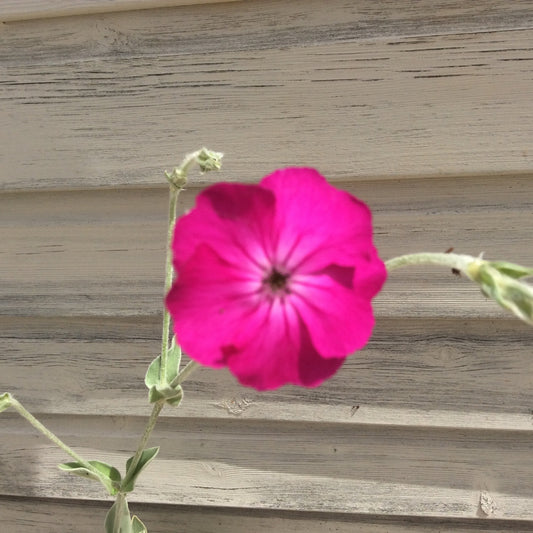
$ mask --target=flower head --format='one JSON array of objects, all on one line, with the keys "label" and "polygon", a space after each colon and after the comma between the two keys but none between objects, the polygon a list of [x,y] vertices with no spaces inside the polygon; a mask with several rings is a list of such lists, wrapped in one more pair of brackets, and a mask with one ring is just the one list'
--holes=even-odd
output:
[{"label": "flower head", "polygon": [[177,221],[172,245],[177,278],[165,301],[173,319],[175,332],[185,352],[199,363],[214,367],[228,366],[242,384],[262,390],[275,388],[288,383],[315,387],[336,372],[346,357],[366,344],[370,337],[374,323],[371,300],[381,288],[386,278],[386,270],[372,243],[371,213],[366,205],[346,192],[333,188],[317,171],[307,168],[288,168],[271,173],[257,185],[220,183],[207,188],[199,195],[195,208]]},{"label": "flower head", "polygon": [[533,269],[504,261],[487,261],[481,258],[476,258],[467,266],[466,273],[471,279],[480,285],[482,292],[488,297],[492,298],[502,307],[510,311],[523,321],[533,325],[533,285],[520,280],[523,278],[533,276]]}]

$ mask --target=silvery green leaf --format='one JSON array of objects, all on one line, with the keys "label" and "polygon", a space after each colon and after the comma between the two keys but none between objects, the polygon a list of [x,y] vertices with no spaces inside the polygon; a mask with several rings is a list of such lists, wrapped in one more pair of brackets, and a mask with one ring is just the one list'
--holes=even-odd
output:
[{"label": "silvery green leaf", "polygon": [[161,376],[161,355],[153,360],[148,369],[145,378],[145,383],[149,390],[149,400],[151,404],[161,400],[166,399],[169,404],[174,406],[178,405],[182,397],[182,391],[180,386],[173,387],[169,384],[178,376],[182,353],[180,346],[176,344],[175,337],[173,337],[167,356],[167,363],[165,372],[165,376]]},{"label": "silvery green leaf", "polygon": [[184,393],[182,387],[178,386],[174,389],[173,389],[176,393],[176,395],[171,397],[167,397],[166,402],[170,405],[174,407],[177,407],[181,402],[183,398]]},{"label": "silvery green leaf", "polygon": [[78,462],[72,462],[60,464],[58,465],[60,469],[78,476],[101,482],[111,495],[116,495],[121,481],[121,476],[119,471],[115,467],[103,462],[94,460],[88,462],[98,473],[88,469]]},{"label": "silvery green leaf", "polygon": [[149,389],[158,384],[160,379],[161,356],[157,356],[150,364],[145,376],[145,384]]},{"label": "silvery green leaf", "polygon": [[503,261],[489,261],[488,263],[491,267],[497,269],[500,273],[515,279],[520,279],[518,278],[533,276],[533,268],[524,267],[516,264]]},{"label": "silvery green leaf", "polygon": [[[144,468],[155,458],[159,451],[159,447],[154,447],[143,450],[139,461],[133,473],[129,482],[125,485],[120,488],[124,492],[130,492],[134,489],[134,485],[137,478]],[[127,460],[126,467],[127,472],[133,460],[134,455]]]},{"label": "silvery green leaf", "polygon": [[138,517],[134,515],[132,518],[132,533],[148,533],[148,531],[146,527]]},{"label": "silvery green leaf", "polygon": [[116,501],[106,515],[105,524],[105,533],[133,533],[132,524],[132,519],[131,521],[128,505],[125,496],[121,494],[119,494]]}]

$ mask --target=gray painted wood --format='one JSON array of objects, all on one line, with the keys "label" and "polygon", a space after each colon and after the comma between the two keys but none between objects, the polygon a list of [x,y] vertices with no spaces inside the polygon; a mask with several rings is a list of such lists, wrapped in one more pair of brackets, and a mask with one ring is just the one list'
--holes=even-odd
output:
[{"label": "gray painted wood", "polygon": [[[89,10],[133,8],[135,0],[34,2],[7,0],[1,7],[0,44],[0,293],[0,393],[7,388],[82,454],[116,463],[121,468],[134,448],[149,410],[142,375],[159,348],[167,197],[161,171],[179,162],[183,153],[205,144],[227,152],[222,173],[194,176],[180,200],[180,213],[189,208],[203,186],[217,180],[257,182],[264,174],[286,164],[316,165],[332,182],[365,200],[373,210],[377,245],[383,258],[416,251],[456,251],[532,264],[531,237],[533,190],[531,75],[533,16],[529,2],[383,1],[258,0],[88,15]],[[179,410],[165,409],[152,442],[162,445],[160,456],[140,481],[131,503],[153,532],[368,531],[372,533],[532,531],[533,331],[484,299],[477,288],[445,269],[418,268],[394,272],[376,301],[377,327],[369,346],[350,357],[336,376],[319,389],[286,388],[263,394],[240,387],[226,371],[199,369],[185,386],[185,399]],[[12,412],[0,415],[0,530],[11,533],[99,531],[108,502],[98,487],[60,473],[54,465],[67,459]],[[81,16],[41,19],[36,17],[66,14],[75,5]],[[163,5],[157,0],[137,7]]]},{"label": "gray painted wood", "polygon": [[[374,516],[354,515],[346,514],[333,516],[326,513],[302,513],[275,511],[258,511],[251,516],[249,512],[229,509],[196,508],[185,506],[170,506],[133,503],[130,507],[136,513],[142,516],[151,533],[163,533],[185,531],[194,531],[198,533],[228,532],[235,533],[265,533],[273,531],[281,533],[306,533],[310,531],[319,531],[325,533],[351,533],[355,532],[384,533],[433,533],[437,531],[444,533],[485,533],[511,531],[515,533],[532,532],[531,526],[525,522],[508,523],[497,519],[488,520],[481,518],[466,520],[419,519],[386,519]],[[101,528],[100,516],[106,513],[108,505],[99,502],[55,501],[37,499],[26,502],[20,499],[2,498],[0,504],[7,529],[19,533],[31,533],[39,526],[41,533],[58,533],[58,523],[62,526],[61,533],[93,533]]]},{"label": "gray painted wood", "polygon": [[[3,298],[0,302],[0,313],[14,315],[63,316],[94,316],[103,315],[127,316],[160,314],[161,307],[167,201],[167,191],[163,188],[4,194],[0,198],[0,235],[4,244],[2,259],[4,265]],[[457,252],[477,255],[483,251],[490,258],[533,264],[530,242],[531,210],[533,195],[533,180],[529,177],[456,178],[417,180],[385,180],[338,184],[366,201],[374,211],[376,242],[383,259],[423,250],[442,252],[453,246]],[[452,275],[450,270],[431,267],[395,271],[391,274],[386,288],[375,301],[378,316],[445,317],[506,317],[505,312],[482,296],[475,285]],[[197,189],[190,188],[180,199],[180,211],[192,207]],[[230,168],[217,176],[223,180],[233,175]]]},{"label": "gray painted wood", "polygon": [[[202,419],[161,420],[154,437],[161,446],[160,454],[140,480],[130,500],[135,502],[248,509],[253,514],[253,510],[273,510],[380,515],[397,517],[418,516],[422,517],[475,518],[485,515],[479,509],[482,496],[495,502],[485,516],[510,520],[532,520],[531,487],[533,443],[530,432],[455,430],[409,426],[310,424],[296,421],[269,423],[265,421]],[[8,415],[2,422],[0,455],[5,475],[0,480],[0,490],[4,495],[102,500],[103,489],[80,478],[69,479],[54,466],[65,459],[64,454],[46,442],[18,418]],[[42,421],[89,458],[96,457],[121,467],[136,446],[144,421],[135,417],[107,417],[99,415],[73,418],[43,416]],[[9,448],[4,444],[9,434]]]},{"label": "gray painted wood", "polygon": [[187,5],[204,4],[210,4],[220,2],[241,1],[243,0],[44,0],[2,0],[0,7],[0,21],[14,21],[78,15],[124,11],[161,8]]},{"label": "gray painted wood", "polygon": [[454,1],[399,2],[296,0],[262,0],[134,12],[4,23],[0,32],[2,122],[0,188],[9,189],[91,187],[159,183],[160,168],[175,165],[182,152],[204,144],[227,153],[233,179],[253,181],[275,166],[290,164],[322,165],[333,179],[488,174],[529,173],[532,168],[530,95],[533,91],[530,69],[533,16],[528,1],[509,2],[502,0],[472,5]]},{"label": "gray painted wood", "polygon": [[[533,430],[531,376],[533,372],[531,353],[533,329],[513,320],[447,319],[418,320],[406,319],[379,320],[373,337],[367,348],[349,357],[340,372],[318,389],[287,388],[262,394],[239,386],[230,374],[223,370],[203,369],[196,372],[185,387],[187,400],[176,410],[170,409],[164,412],[164,417],[291,421],[336,423],[343,425],[376,424],[408,426],[415,425],[469,429],[497,429],[529,432]],[[125,319],[83,318],[11,318],[0,318],[1,339],[4,357],[0,379],[0,389],[9,387],[31,410],[43,414],[82,415],[88,412],[112,415],[144,416],[148,413],[147,392],[142,381],[146,367],[159,350],[160,324],[155,318],[142,317]],[[58,374],[63,385],[57,388]]]}]

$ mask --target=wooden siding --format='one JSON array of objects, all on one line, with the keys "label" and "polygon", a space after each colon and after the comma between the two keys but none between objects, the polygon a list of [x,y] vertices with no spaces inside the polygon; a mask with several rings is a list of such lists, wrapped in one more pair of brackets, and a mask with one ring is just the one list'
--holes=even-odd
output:
[{"label": "wooden siding", "polygon": [[[204,145],[227,153],[221,174],[193,175],[190,186],[180,199],[180,213],[189,208],[202,187],[215,180],[254,182],[274,168],[289,164],[310,164],[373,207],[377,246],[385,259],[407,252],[454,250],[533,265],[531,238],[533,194],[533,12],[530,1],[488,0],[484,2],[438,1],[249,0],[231,3],[21,0],[0,5],[0,68],[0,392],[7,388],[82,455],[122,464],[134,448],[149,410],[142,378],[159,345],[167,197],[161,171],[178,163],[183,153]],[[185,400],[178,410],[165,409],[153,438],[162,452],[141,479],[130,501],[153,533],[267,532],[458,532],[533,531],[533,331],[486,300],[473,285],[446,270],[427,267],[394,272],[376,301],[377,329],[367,348],[351,357],[336,376],[319,389],[286,388],[265,394],[240,387],[227,372],[202,369],[185,386]],[[0,414],[0,532],[99,532],[108,502],[99,487],[59,472],[55,465],[66,458],[13,413]]]},{"label": "wooden siding", "polygon": [[186,5],[209,4],[220,2],[243,1],[241,0],[2,0],[0,7],[0,21],[14,21],[78,15],[147,9],[161,8]]},{"label": "wooden siding", "polygon": [[160,183],[161,167],[170,168],[188,147],[206,144],[227,152],[225,178],[251,181],[280,165],[303,164],[318,166],[333,180],[461,175],[527,174],[532,168],[533,111],[531,104],[531,76],[533,11],[530,2],[441,2],[437,9],[433,0],[410,2],[360,0],[356,2],[311,0],[260,0],[92,16],[7,23],[0,28],[0,58],[3,100],[1,145],[3,152],[0,186],[4,189],[95,187]]}]

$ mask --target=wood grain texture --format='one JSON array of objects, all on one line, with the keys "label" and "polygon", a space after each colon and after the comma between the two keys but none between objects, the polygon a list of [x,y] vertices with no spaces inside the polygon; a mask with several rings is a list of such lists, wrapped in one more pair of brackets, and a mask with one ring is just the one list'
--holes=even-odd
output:
[{"label": "wood grain texture", "polygon": [[[448,319],[415,321],[407,319],[379,320],[372,340],[365,349],[348,358],[341,371],[317,390],[294,387],[263,393],[241,387],[226,370],[201,369],[191,377],[185,388],[186,399],[178,410],[167,409],[163,417],[253,420],[288,422],[333,423],[350,426],[373,425],[522,431],[533,432],[532,356],[533,331],[517,321]],[[34,413],[68,416],[95,413],[118,416],[141,417],[148,415],[147,394],[143,381],[147,366],[159,350],[160,321],[145,317],[122,319],[85,318],[41,319],[0,318],[0,343],[3,355],[0,390],[10,390]]]},{"label": "wood grain texture", "polygon": [[473,6],[454,1],[397,2],[296,0],[291,2],[275,0],[225,4],[4,24],[0,32],[2,124],[0,185],[3,189],[72,188],[158,183],[160,168],[175,165],[182,152],[204,144],[227,153],[233,179],[253,181],[276,166],[291,164],[321,165],[334,180],[382,177],[503,174],[530,172],[533,164],[531,115],[533,14],[527,1],[494,1]]},{"label": "wood grain texture", "polygon": [[[336,533],[366,532],[371,533],[457,533],[482,533],[503,532],[524,533],[533,531],[533,527],[527,522],[514,521],[510,523],[503,520],[482,518],[466,520],[441,519],[385,518],[377,516],[353,515],[346,514],[333,516],[325,513],[274,511],[255,511],[252,515],[249,511],[221,508],[200,508],[178,505],[160,505],[133,503],[129,507],[141,517],[148,526],[150,533],[164,533],[184,531],[193,531],[197,533],[212,533],[216,531],[222,533],[269,533],[273,531],[280,533],[305,533],[309,532]],[[88,502],[33,499],[26,501],[19,498],[0,498],[0,518],[10,533],[33,533],[38,526],[40,533],[93,533],[101,528],[101,520],[110,505],[106,502]],[[59,532],[58,523],[63,528]]]},{"label": "wood grain texture", "polygon": [[220,2],[243,1],[241,0],[2,0],[0,7],[0,21],[12,21],[58,17],[133,10],[151,9],[186,5],[209,4]]},{"label": "wood grain texture", "polygon": [[[161,171],[178,163],[184,153],[204,144],[227,153],[222,173],[194,177],[179,202],[180,213],[191,207],[202,186],[217,180],[255,182],[277,167],[291,164],[316,166],[333,182],[369,203],[374,215],[375,241],[383,259],[414,251],[456,251],[533,265],[531,234],[533,196],[532,107],[533,14],[530,1],[386,0],[256,0],[63,17],[95,10],[144,8],[179,2],[175,0],[4,1],[0,7],[0,19],[47,17],[0,23],[0,393],[7,389],[84,456],[108,460],[121,468],[135,447],[149,411],[142,375],[159,350],[167,197]],[[152,532],[337,532],[404,533],[533,531],[533,330],[484,299],[476,287],[446,269],[420,268],[394,271],[376,302],[377,326],[369,346],[348,358],[339,373],[317,390],[288,387],[262,394],[240,387],[228,372],[201,368],[185,385],[185,399],[179,410],[165,409],[153,439],[162,452],[140,481],[131,503]],[[0,530],[9,533],[99,531],[109,502],[97,486],[59,472],[55,465],[66,458],[10,410],[0,420]]]},{"label": "wood grain texture", "polygon": [[[269,424],[264,421],[215,420],[204,418],[200,420],[162,420],[153,436],[162,447],[158,457],[143,476],[129,499],[134,502],[276,510],[420,517],[476,518],[484,516],[479,509],[481,493],[489,494],[495,505],[489,517],[510,520],[533,520],[531,487],[533,443],[530,432],[476,431],[413,427],[347,426],[291,422]],[[103,491],[98,485],[76,477],[70,479],[54,466],[64,460],[63,453],[47,443],[20,419],[7,414],[0,429],[0,458],[3,474],[0,480],[0,493],[9,496],[102,499]],[[144,422],[137,418],[89,416],[72,419],[44,416],[42,421],[87,458],[97,457],[120,467],[133,452]]]},{"label": "wood grain texture", "polygon": [[[90,191],[16,193],[0,195],[0,237],[2,241],[3,297],[0,303],[0,314],[44,316],[93,316],[103,315],[126,316],[153,316],[161,313],[162,283],[166,226],[167,194],[165,187],[154,188]],[[530,226],[532,218],[533,178],[520,177],[462,178],[431,180],[386,180],[338,184],[367,202],[374,212],[375,241],[383,259],[418,251],[443,252],[451,246],[458,252],[476,255],[484,251],[488,257],[532,265]],[[503,310],[482,296],[476,286],[451,274],[451,270],[432,267],[418,267],[393,272],[376,302],[377,314],[383,317],[498,317],[507,316]],[[190,208],[199,189],[191,188],[180,197],[180,211]],[[216,175],[220,181],[234,175],[231,169]]]}]

